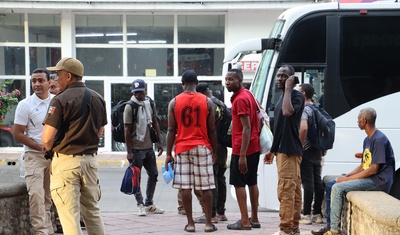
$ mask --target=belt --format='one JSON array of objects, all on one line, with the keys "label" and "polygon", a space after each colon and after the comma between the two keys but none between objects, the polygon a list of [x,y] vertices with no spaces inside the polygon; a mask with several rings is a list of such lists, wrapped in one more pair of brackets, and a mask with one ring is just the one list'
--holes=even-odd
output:
[{"label": "belt", "polygon": [[[65,155],[72,155],[73,157],[80,156],[89,155],[93,156],[93,157],[97,155],[97,152],[93,153],[89,153],[77,154],[62,154]],[[57,154],[56,152],[57,157],[60,157],[58,152]]]}]

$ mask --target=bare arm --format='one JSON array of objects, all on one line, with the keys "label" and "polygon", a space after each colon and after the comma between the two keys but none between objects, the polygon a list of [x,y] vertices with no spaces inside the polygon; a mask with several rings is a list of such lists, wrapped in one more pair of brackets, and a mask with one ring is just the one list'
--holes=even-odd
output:
[{"label": "bare arm", "polygon": [[350,180],[367,178],[376,174],[377,174],[379,168],[379,164],[371,164],[371,165],[368,169],[364,170],[363,171],[362,164],[361,164],[351,172],[344,177],[339,177],[337,180],[337,182],[342,182]]},{"label": "bare arm", "polygon": [[44,146],[41,144],[36,142],[32,139],[26,136],[25,133],[26,126],[17,124],[14,124],[14,136],[15,140],[16,140],[24,145],[29,147],[38,151],[44,152]]},{"label": "bare arm", "polygon": [[131,132],[132,124],[124,124],[124,132],[125,142],[127,153],[127,160],[131,163],[134,158],[132,150],[132,145]]},{"label": "bare arm", "polygon": [[159,142],[158,140],[157,144],[158,152],[158,157],[159,155],[160,157],[164,150],[163,150],[161,134],[159,124],[157,118],[157,112],[155,104],[154,103],[153,109],[152,124],[156,130]]},{"label": "bare arm", "polygon": [[215,113],[214,104],[210,98],[207,98],[208,108],[207,127],[208,136],[209,138],[212,149],[213,157],[213,162],[214,164],[216,160],[217,142],[217,138],[215,124]]},{"label": "bare arm", "polygon": [[242,174],[244,174],[248,171],[247,164],[246,155],[250,141],[251,131],[250,117],[247,115],[240,115],[240,120],[243,127],[242,132],[242,141],[240,150],[239,163],[239,169]]},{"label": "bare arm", "polygon": [[167,146],[165,164],[165,169],[168,170],[168,163],[172,161],[173,161],[172,152],[173,145],[175,144],[176,132],[177,125],[175,117],[174,108],[175,110],[175,99],[172,99],[169,104],[168,109],[168,125],[167,138],[166,136],[167,142]]},{"label": "bare arm", "polygon": [[300,128],[299,133],[300,139],[302,143],[302,145],[303,147],[307,136],[308,128],[308,121],[306,120],[301,120],[300,124]]},{"label": "bare arm", "polygon": [[99,139],[103,134],[104,130],[104,126],[100,127],[100,128],[97,134]]},{"label": "bare arm", "polygon": [[288,117],[292,115],[295,111],[292,104],[291,99],[291,94],[295,85],[295,80],[293,75],[287,79],[285,83],[284,96],[282,106],[282,112],[284,117]]},{"label": "bare arm", "polygon": [[45,124],[44,127],[42,134],[42,142],[46,150],[51,150],[54,144],[54,138],[57,132],[57,129],[49,125]]}]

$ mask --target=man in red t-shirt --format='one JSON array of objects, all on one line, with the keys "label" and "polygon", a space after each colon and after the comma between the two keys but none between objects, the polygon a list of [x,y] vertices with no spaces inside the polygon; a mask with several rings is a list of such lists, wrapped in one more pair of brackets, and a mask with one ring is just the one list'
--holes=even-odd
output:
[{"label": "man in red t-shirt", "polygon": [[[192,188],[202,191],[203,204],[206,220],[204,232],[212,232],[217,230],[216,226],[211,222],[212,205],[213,199],[211,189],[215,188],[213,169],[213,164],[216,159],[215,151],[216,151],[217,140],[215,126],[215,112],[212,100],[199,93],[196,92],[196,85],[198,84],[197,75],[193,70],[188,70],[182,74],[182,84],[184,92],[178,95],[170,101],[168,109],[167,153],[165,163],[166,170],[168,170],[168,162],[174,161],[174,168],[175,172],[174,176],[173,187],[182,190],[183,205],[186,212],[188,222],[184,230],[188,232],[195,232],[195,226],[192,214],[192,196],[191,192]],[[172,148],[175,143],[175,160],[172,156]]]},{"label": "man in red t-shirt", "polygon": [[[250,230],[253,228],[260,228],[261,226],[258,220],[258,204],[259,192],[257,184],[257,173],[260,155],[259,131],[257,114],[258,106],[252,93],[243,87],[243,74],[241,70],[235,69],[230,69],[225,78],[225,83],[227,90],[234,93],[231,98],[232,108],[232,153],[230,167],[230,184],[234,185],[241,215],[241,219],[236,222],[227,226],[228,229],[235,230]],[[249,219],[247,207],[245,186],[248,185],[250,195],[251,209],[251,216]]]}]

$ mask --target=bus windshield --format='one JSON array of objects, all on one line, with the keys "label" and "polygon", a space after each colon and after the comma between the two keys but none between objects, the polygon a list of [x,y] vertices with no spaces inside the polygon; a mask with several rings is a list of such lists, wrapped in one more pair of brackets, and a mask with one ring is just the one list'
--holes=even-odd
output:
[{"label": "bus windshield", "polygon": [[[253,81],[250,89],[259,102],[261,102],[266,89],[268,89],[268,84],[266,84],[274,53],[274,50],[269,49],[264,51],[263,51],[261,60],[257,72]],[[283,20],[277,20],[270,34],[270,38],[280,38],[282,29],[284,25],[285,21]]]}]

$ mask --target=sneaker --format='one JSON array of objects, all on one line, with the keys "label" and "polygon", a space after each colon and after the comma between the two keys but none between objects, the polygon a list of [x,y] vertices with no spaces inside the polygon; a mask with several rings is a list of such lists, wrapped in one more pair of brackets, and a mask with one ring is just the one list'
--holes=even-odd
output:
[{"label": "sneaker", "polygon": [[201,216],[194,219],[194,223],[205,223],[206,220],[205,215],[206,214],[202,214]]},{"label": "sneaker", "polygon": [[325,223],[323,222],[322,215],[320,214],[315,214],[317,215],[313,215],[312,220],[312,222],[319,224]]},{"label": "sneaker", "polygon": [[300,235],[300,231],[301,230],[297,229],[296,230],[291,232],[291,235]]},{"label": "sneaker", "polygon": [[146,216],[146,209],[143,204],[139,204],[141,205],[138,205],[138,211],[137,215],[140,216]]},{"label": "sneaker", "polygon": [[324,227],[316,230],[311,230],[311,233],[314,235],[322,235],[329,230],[325,227]]},{"label": "sneaker", "polygon": [[279,231],[274,233],[274,235],[292,235],[292,233],[287,233],[281,230],[279,230]]},{"label": "sneaker", "polygon": [[165,211],[162,209],[157,208],[155,205],[150,205],[145,208],[146,212],[153,214],[163,214]]},{"label": "sneaker", "polygon": [[312,224],[311,217],[311,215],[304,215],[304,217],[303,215],[299,221],[300,225],[301,224],[309,225]]},{"label": "sneaker", "polygon": [[220,221],[227,221],[228,220],[226,216],[227,215],[222,214],[224,215],[221,215],[217,214],[217,220]]}]

